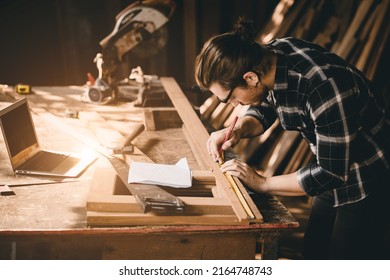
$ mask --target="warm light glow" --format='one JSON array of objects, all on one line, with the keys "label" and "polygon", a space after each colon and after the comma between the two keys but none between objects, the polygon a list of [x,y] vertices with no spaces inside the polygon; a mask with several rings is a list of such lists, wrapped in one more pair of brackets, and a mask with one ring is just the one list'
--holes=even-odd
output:
[{"label": "warm light glow", "polygon": [[282,23],[285,18],[285,16],[288,12],[289,8],[294,4],[294,0],[281,0],[277,6],[276,7],[271,18],[272,28],[271,30],[267,31],[267,33],[262,35],[260,39],[262,43],[267,43],[272,40],[275,36],[276,33],[279,28],[280,24]]},{"label": "warm light glow", "polygon": [[200,106],[199,111],[200,109],[200,114],[203,114],[206,110],[206,109],[210,107],[213,102],[213,98],[211,97],[209,98]]}]

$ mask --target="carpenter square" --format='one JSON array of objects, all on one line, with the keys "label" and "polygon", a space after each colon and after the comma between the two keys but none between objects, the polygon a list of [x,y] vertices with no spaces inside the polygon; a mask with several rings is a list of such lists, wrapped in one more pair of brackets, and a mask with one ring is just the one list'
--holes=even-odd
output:
[{"label": "carpenter square", "polygon": [[[108,159],[115,170],[118,176],[124,184],[136,199],[143,209],[144,213],[151,211],[157,212],[176,213],[184,213],[184,205],[180,199],[157,186],[158,185],[132,184],[128,183],[129,165],[124,161],[114,156],[109,156],[105,155]],[[131,141],[144,131],[144,126],[140,125],[135,128],[126,139],[122,147],[128,147],[131,145]]]},{"label": "carpenter square", "polygon": [[184,204],[180,199],[157,186],[158,185],[151,185],[128,183],[129,165],[124,161],[116,157],[108,157],[111,164],[115,170],[118,176],[131,193],[132,193],[140,205],[142,206],[144,213],[151,211],[154,212],[177,213],[184,213]]}]

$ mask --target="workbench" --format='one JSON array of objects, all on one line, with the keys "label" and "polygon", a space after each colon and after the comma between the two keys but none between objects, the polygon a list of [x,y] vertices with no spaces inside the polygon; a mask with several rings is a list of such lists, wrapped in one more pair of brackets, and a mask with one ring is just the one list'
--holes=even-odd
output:
[{"label": "workbench", "polygon": [[[0,184],[21,185],[12,187],[15,195],[7,196],[0,196],[0,259],[161,259],[256,259],[277,259],[278,239],[281,231],[290,230],[299,226],[298,222],[274,196],[252,195],[252,198],[262,215],[264,222],[247,225],[177,225],[121,226],[88,226],[87,221],[86,201],[95,168],[105,164],[107,159],[100,156],[78,179],[58,179],[15,175],[12,170],[1,134],[0,144]],[[145,108],[136,107],[130,102],[117,102],[113,104],[103,105],[81,102],[80,95],[84,88],[79,86],[67,87],[34,87],[33,94],[26,96],[35,106],[34,111],[41,109],[57,115],[64,114],[66,109],[97,112],[121,133],[125,134],[131,127],[144,120]],[[191,168],[198,169],[197,162],[179,126],[155,131],[145,131],[132,142],[156,163],[174,164],[185,155]],[[43,120],[38,113],[33,116],[41,146],[46,149],[74,152],[87,151],[93,152],[91,148]],[[22,97],[12,92],[14,99]],[[8,102],[0,102],[0,107],[4,107]]]}]

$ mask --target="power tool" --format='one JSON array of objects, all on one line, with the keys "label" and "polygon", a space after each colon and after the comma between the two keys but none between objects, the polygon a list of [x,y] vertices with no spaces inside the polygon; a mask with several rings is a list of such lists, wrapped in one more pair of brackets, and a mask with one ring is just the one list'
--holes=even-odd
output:
[{"label": "power tool", "polygon": [[155,54],[166,45],[168,32],[166,25],[175,10],[176,4],[171,0],[140,0],[131,4],[119,13],[116,17],[116,23],[112,32],[100,42],[102,49],[101,53],[97,54],[94,60],[97,66],[99,72],[99,76],[88,88],[82,95],[82,100],[103,104],[107,103],[118,98],[118,83],[124,83],[137,93],[144,94],[145,90],[152,90],[153,84],[158,88],[163,88],[159,84],[158,77],[152,76],[152,79],[143,79],[143,82],[130,78],[129,72],[125,66],[124,56],[131,51],[138,55],[149,56]]}]

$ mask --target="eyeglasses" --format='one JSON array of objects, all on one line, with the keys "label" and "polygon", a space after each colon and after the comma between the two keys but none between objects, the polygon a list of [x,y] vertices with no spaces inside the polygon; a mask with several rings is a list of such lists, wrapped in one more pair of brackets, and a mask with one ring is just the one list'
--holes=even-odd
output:
[{"label": "eyeglasses", "polygon": [[[218,99],[221,103],[225,103],[226,104],[229,100],[231,97],[233,93],[233,92],[237,86],[233,86],[229,92],[228,96],[226,98],[222,99],[218,97]],[[260,80],[260,73],[252,68],[248,71],[251,71],[255,73],[258,77]]]},{"label": "eyeglasses", "polygon": [[218,99],[221,103],[225,103],[226,104],[228,102],[232,95],[235,88],[234,86],[229,92],[228,96],[226,98],[222,99],[218,97]]}]

